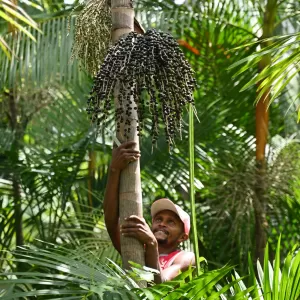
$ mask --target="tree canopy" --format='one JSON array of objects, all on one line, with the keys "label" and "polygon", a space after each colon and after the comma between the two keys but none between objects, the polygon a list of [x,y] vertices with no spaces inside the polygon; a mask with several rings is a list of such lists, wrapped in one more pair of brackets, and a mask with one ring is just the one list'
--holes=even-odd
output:
[{"label": "tree canopy", "polygon": [[[230,274],[233,264],[240,275],[247,273],[247,266],[259,256],[268,253],[271,262],[275,256],[279,264],[274,267],[278,271],[280,259],[290,256],[289,252],[299,241],[300,200],[299,106],[299,2],[286,0],[246,1],[235,0],[205,1],[191,0],[179,5],[172,0],[134,0],[136,17],[145,29],[153,28],[172,34],[195,73],[198,86],[194,94],[196,115],[194,122],[195,173],[194,178],[197,238],[200,254],[207,259],[209,272],[205,272],[197,279],[200,283],[211,277],[213,284],[204,291],[213,290],[220,295],[225,282],[218,283],[217,274]],[[0,109],[0,227],[1,267],[4,272],[42,272],[45,265],[41,264],[43,257],[50,261],[53,246],[57,255],[53,268],[65,273],[58,266],[72,249],[72,257],[64,263],[75,266],[79,256],[83,267],[88,273],[96,255],[100,265],[111,259],[114,270],[134,289],[134,283],[125,279],[119,266],[120,258],[112,246],[104,228],[102,205],[115,128],[113,115],[108,117],[106,130],[101,131],[87,118],[86,107],[93,80],[82,63],[72,56],[76,19],[87,3],[76,1],[72,4],[62,1],[5,1],[0,2]],[[163,136],[158,136],[154,148],[147,132],[141,139],[141,177],[145,217],[150,223],[149,208],[154,199],[167,196],[187,211],[191,211],[189,188],[189,157],[188,153],[189,115],[184,110],[182,138],[177,138],[170,149]],[[268,121],[265,130],[266,143],[262,168],[257,162],[257,103],[266,103],[268,110]],[[257,254],[258,232],[265,234],[270,248]],[[42,249],[40,262],[35,265],[29,258],[34,258],[35,249]],[[275,249],[281,233],[281,258]],[[273,26],[269,29],[266,17],[271,11]],[[108,268],[102,278],[99,274],[105,283],[112,271]],[[25,245],[29,246],[17,254],[13,249]],[[194,249],[191,238],[183,247]],[[28,287],[36,282],[25,281],[26,291],[31,291]],[[268,263],[259,260],[266,272]],[[242,295],[253,291],[240,289]],[[18,255],[30,257],[22,261]],[[290,266],[283,266],[283,275]],[[191,275],[184,274],[181,281]],[[14,279],[5,277],[2,273],[3,280]],[[146,127],[151,120],[145,119]],[[222,273],[213,273],[216,268]]]}]

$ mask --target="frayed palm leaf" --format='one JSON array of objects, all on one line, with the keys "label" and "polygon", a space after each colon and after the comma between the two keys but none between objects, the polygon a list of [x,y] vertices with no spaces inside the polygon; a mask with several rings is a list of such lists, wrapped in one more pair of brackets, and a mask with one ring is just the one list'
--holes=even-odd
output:
[{"label": "frayed palm leaf", "polygon": [[[26,27],[32,28],[37,31],[41,32],[37,24],[21,7],[17,5],[15,1],[7,0],[2,0],[0,4],[0,19],[4,20],[8,23],[9,31],[13,31],[17,30],[24,33],[26,36],[36,42],[36,38],[32,34]],[[4,38],[0,37],[0,47],[3,51],[9,60],[11,59],[11,54],[15,55],[14,51],[11,48],[7,43],[7,42]]]},{"label": "frayed palm leaf", "polygon": [[[295,33],[267,39],[263,42],[270,44],[269,46],[233,64],[230,68],[234,68],[238,66],[239,70],[236,72],[235,77],[238,76],[259,63],[262,58],[267,55],[272,55],[271,59],[272,63],[259,74],[251,79],[242,89],[242,91],[254,86],[257,85],[257,95],[256,102],[271,88],[272,95],[271,93],[270,103],[279,98],[293,82],[296,82],[299,77],[300,49],[300,33]],[[300,98],[300,94],[296,93],[293,97],[290,108]],[[300,117],[300,108],[298,112]]]},{"label": "frayed palm leaf", "polygon": [[[21,272],[6,272],[1,274],[0,286],[1,288],[0,294],[4,300],[17,298],[20,299],[31,296],[40,297],[51,297],[51,299],[83,299],[148,299],[159,300],[163,299],[167,300],[176,299],[201,299],[201,297],[206,297],[215,295],[219,293],[214,286],[228,274],[234,267],[226,266],[220,269],[201,274],[200,276],[192,279],[192,268],[181,274],[171,281],[148,288],[140,289],[127,271],[122,270],[119,266],[110,260],[105,264],[96,257],[92,258],[77,254],[77,250],[71,250],[58,246],[46,245],[46,249],[27,247],[23,247],[16,250],[13,254],[12,262],[25,264],[28,266],[27,271]],[[145,281],[145,273],[151,274],[151,269],[145,268],[140,269],[135,265],[135,280],[139,280],[141,275]],[[241,279],[224,285],[224,292]]]},{"label": "frayed palm leaf", "polygon": [[20,248],[13,253],[14,257],[12,259],[13,263],[20,263],[28,265],[28,272],[6,272],[1,274],[2,279],[0,285],[2,289],[1,293],[2,299],[8,299],[21,298],[31,296],[53,296],[57,296],[66,297],[66,295],[72,295],[72,297],[86,297],[90,295],[97,295],[101,299],[105,293],[110,293],[122,295],[123,299],[129,299],[124,296],[132,294],[129,290],[137,287],[134,281],[127,276],[116,264],[112,262],[105,264],[101,263],[95,256],[94,259],[84,256],[78,256],[76,250],[70,250],[57,246],[49,247],[49,249],[36,249],[29,247]]},{"label": "frayed palm leaf", "polygon": [[86,73],[80,71],[77,60],[70,64],[71,51],[73,40],[75,19],[72,18],[68,24],[68,17],[60,17],[47,20],[40,24],[43,34],[35,29],[29,27],[27,29],[36,41],[34,41],[27,35],[23,32],[19,32],[13,36],[12,32],[4,37],[7,44],[14,53],[10,61],[0,50],[1,69],[0,74],[0,79],[1,91],[5,88],[21,91],[31,92],[37,89],[42,89],[46,90],[49,86],[53,86],[69,84],[72,86],[84,86],[87,79]]}]

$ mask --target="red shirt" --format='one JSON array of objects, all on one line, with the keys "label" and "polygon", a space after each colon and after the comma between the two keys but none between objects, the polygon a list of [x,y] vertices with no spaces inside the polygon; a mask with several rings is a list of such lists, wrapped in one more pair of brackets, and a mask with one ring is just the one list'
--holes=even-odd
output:
[{"label": "red shirt", "polygon": [[167,268],[172,265],[172,264],[176,258],[182,251],[183,250],[177,250],[168,254],[160,254],[159,257],[159,261],[161,269],[162,270],[166,269]]}]

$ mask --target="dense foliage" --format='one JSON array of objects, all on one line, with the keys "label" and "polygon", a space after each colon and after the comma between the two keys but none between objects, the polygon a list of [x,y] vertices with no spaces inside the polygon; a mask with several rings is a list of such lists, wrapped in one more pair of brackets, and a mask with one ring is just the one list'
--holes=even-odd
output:
[{"label": "dense foliage", "polygon": [[[249,299],[272,300],[299,299],[300,293],[299,281],[300,275],[300,252],[296,249],[291,250],[281,268],[280,257],[280,238],[276,250],[276,255],[273,266],[268,259],[268,244],[265,251],[265,257],[263,265],[257,262],[257,277],[250,258],[248,278],[242,277],[234,270],[233,266],[227,266],[211,271],[202,272],[197,276],[193,276],[193,269],[186,270],[171,281],[157,285],[152,284],[153,276],[151,269],[133,265],[133,270],[125,272],[116,264],[110,260],[105,263],[99,260],[96,253],[92,252],[88,255],[81,251],[68,250],[62,247],[56,248],[48,246],[48,249],[34,249],[26,247],[15,251],[13,261],[19,263],[33,264],[35,269],[28,272],[4,273],[5,280],[0,281],[3,288],[0,293],[2,299],[12,299],[31,296],[44,297],[49,296],[54,299],[88,299],[149,299],[154,300],[189,299]],[[149,288],[139,288],[134,280],[141,279],[148,280]]]},{"label": "dense foliage", "polygon": [[[181,46],[187,59],[195,71],[198,87],[194,95],[199,122],[195,121],[195,177],[198,242],[200,252],[208,261],[209,269],[220,268],[220,273],[212,271],[204,274],[189,285],[179,281],[185,291],[210,276],[217,278],[202,296],[232,269],[224,264],[237,265],[239,274],[247,274],[247,263],[255,257],[256,227],[255,213],[258,193],[263,191],[266,234],[269,240],[270,258],[276,257],[274,275],[278,269],[280,258],[275,252],[278,237],[281,232],[281,251],[286,260],[282,275],[290,268],[299,268],[299,253],[294,257],[289,252],[299,240],[300,200],[300,156],[298,136],[297,109],[299,102],[299,31],[297,20],[298,1],[241,1],[206,1],[205,5],[200,1],[191,1],[179,6],[171,0],[161,1],[137,1],[137,16],[146,28],[156,28],[171,32]],[[52,260],[50,248],[40,241],[54,244],[66,265],[76,265],[78,258],[84,270],[99,258],[99,273],[107,256],[118,263],[118,256],[113,250],[103,225],[102,204],[110,156],[114,124],[113,115],[107,119],[107,131],[98,133],[85,114],[87,98],[93,81],[76,62],[70,63],[74,33],[75,16],[68,22],[68,17],[74,7],[83,8],[77,4],[68,5],[61,1],[32,1],[30,5],[20,1],[19,6],[30,15],[30,24],[34,26],[33,20],[38,24],[42,33],[33,27],[26,27],[27,32],[12,33],[6,17],[0,20],[1,42],[8,45],[0,54],[0,235],[2,271],[14,273],[13,279],[21,272],[25,272],[28,280],[20,287],[23,292],[29,292],[32,277],[27,272],[35,272],[38,279],[44,269],[43,259]],[[152,200],[161,197],[170,197],[185,209],[190,210],[188,190],[189,184],[188,159],[188,115],[183,116],[182,139],[176,139],[174,148],[170,153],[164,137],[157,137],[157,148],[152,149],[151,139],[146,135],[142,138],[141,147],[142,180],[145,218]],[[255,115],[255,101],[259,95],[255,86],[261,79],[263,86],[275,85],[270,109],[265,172],[257,179]],[[281,36],[260,51],[258,45],[261,41],[261,32],[264,27],[264,16],[271,2],[276,4],[276,25],[272,34]],[[103,285],[93,290],[88,270],[80,286],[75,282],[66,282],[87,295],[91,290],[98,295],[108,290],[106,273]],[[55,270],[48,279],[41,277],[48,291],[51,285],[62,287],[63,273],[71,268],[59,269],[61,261],[57,259],[51,263]],[[267,55],[274,62],[260,74],[258,63]],[[27,259],[19,261],[13,250],[25,244],[31,246],[22,250]],[[255,292],[235,283],[234,287],[243,295]],[[152,293],[170,292],[171,284],[167,287],[162,285]],[[1,13],[16,17],[0,6]],[[35,259],[37,252],[41,259],[38,263]],[[220,289],[227,284],[220,282]],[[192,243],[184,246],[193,248]],[[265,289],[271,288],[263,283]]]}]

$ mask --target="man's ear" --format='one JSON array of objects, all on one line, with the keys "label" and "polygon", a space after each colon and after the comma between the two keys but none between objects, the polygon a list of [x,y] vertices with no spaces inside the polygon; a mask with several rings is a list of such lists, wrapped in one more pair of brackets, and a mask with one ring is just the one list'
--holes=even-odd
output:
[{"label": "man's ear", "polygon": [[179,243],[181,243],[187,240],[189,237],[186,233],[183,233],[178,240]]}]

